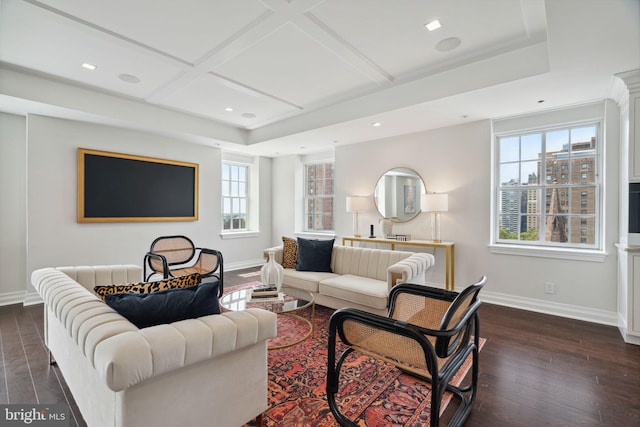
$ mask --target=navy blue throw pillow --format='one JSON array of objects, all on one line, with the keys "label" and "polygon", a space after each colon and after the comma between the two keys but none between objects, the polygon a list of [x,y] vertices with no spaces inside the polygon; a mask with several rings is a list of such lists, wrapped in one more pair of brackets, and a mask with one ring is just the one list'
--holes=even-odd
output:
[{"label": "navy blue throw pillow", "polygon": [[126,293],[106,295],[104,302],[139,328],[143,328],[159,324],[164,324],[182,320],[220,313],[218,298],[219,281],[213,281],[186,288],[172,289],[145,294],[138,294]]},{"label": "navy blue throw pillow", "polygon": [[298,246],[296,270],[301,271],[332,272],[331,265],[331,259],[334,243],[334,239],[328,240],[322,240],[298,238]]}]

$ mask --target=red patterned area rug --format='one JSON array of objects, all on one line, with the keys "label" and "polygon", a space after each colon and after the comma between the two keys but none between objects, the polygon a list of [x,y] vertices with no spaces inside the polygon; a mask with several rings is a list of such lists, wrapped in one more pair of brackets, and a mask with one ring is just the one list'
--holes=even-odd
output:
[{"label": "red patterned area rug", "polygon": [[[338,426],[328,406],[325,389],[326,384],[327,342],[329,319],[334,310],[321,306],[316,306],[313,334],[306,340],[291,347],[268,351],[268,400],[269,408],[264,414],[263,425],[285,427],[330,427]],[[365,356],[352,353],[343,365],[341,379],[343,393],[339,401],[345,415],[354,420],[362,427],[387,427],[391,426],[414,427],[429,425],[430,390],[429,384],[402,373],[395,367]],[[286,316],[278,316],[279,335],[298,334],[305,326]],[[469,359],[464,367],[452,380],[453,384],[460,385],[471,365]],[[453,396],[446,392],[442,406],[442,413]],[[229,288],[225,293],[247,286]],[[255,425],[249,422],[245,427]]]}]

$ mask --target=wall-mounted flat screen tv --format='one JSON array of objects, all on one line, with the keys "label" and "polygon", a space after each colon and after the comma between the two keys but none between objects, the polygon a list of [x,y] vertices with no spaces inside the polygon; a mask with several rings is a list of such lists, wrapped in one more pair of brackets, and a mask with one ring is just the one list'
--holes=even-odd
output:
[{"label": "wall-mounted flat screen tv", "polygon": [[143,222],[176,221],[196,221],[198,217],[198,164],[141,156],[78,148],[77,152],[78,172],[78,222]]}]

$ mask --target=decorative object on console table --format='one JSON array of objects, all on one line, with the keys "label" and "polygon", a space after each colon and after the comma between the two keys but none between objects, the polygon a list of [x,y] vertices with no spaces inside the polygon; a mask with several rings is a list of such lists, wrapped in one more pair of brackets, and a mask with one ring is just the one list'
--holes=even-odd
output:
[{"label": "decorative object on console table", "polygon": [[261,280],[263,284],[269,286],[274,285],[278,293],[281,289],[284,277],[284,270],[282,266],[275,261],[275,250],[268,250],[268,260],[266,264],[261,268],[260,272]]},{"label": "decorative object on console table", "polygon": [[381,219],[380,218],[379,223],[381,227],[382,236],[386,238],[389,235],[393,234],[393,226],[394,222],[392,218],[388,218],[386,217]]},{"label": "decorative object on console table", "polygon": [[431,226],[432,240],[435,242],[441,242],[440,231],[440,216],[442,212],[448,212],[448,194],[425,193],[421,197],[421,210],[424,212],[431,212]]},{"label": "decorative object on console table", "polygon": [[374,233],[374,226],[372,223],[370,226],[370,234],[369,238],[374,238],[376,237]]},{"label": "decorative object on console table", "polygon": [[368,202],[366,197],[355,195],[357,196],[346,196],[346,211],[354,214],[354,237],[362,237],[359,233],[359,229],[358,220],[359,213],[366,211],[368,206]]}]

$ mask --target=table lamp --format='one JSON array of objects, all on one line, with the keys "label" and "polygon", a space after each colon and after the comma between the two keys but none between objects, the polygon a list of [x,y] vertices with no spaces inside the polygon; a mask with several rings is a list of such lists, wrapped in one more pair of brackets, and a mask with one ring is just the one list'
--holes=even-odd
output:
[{"label": "table lamp", "polygon": [[427,193],[421,195],[421,212],[431,212],[431,225],[432,241],[437,242],[441,242],[440,231],[440,213],[448,211],[448,194]]},{"label": "table lamp", "polygon": [[354,221],[353,225],[354,233],[354,237],[362,237],[359,233],[359,229],[358,220],[359,213],[366,211],[368,207],[368,202],[367,197],[361,196],[346,196],[346,211],[354,214]]}]

